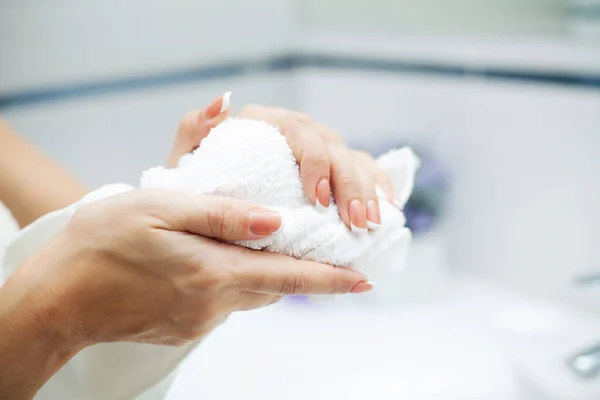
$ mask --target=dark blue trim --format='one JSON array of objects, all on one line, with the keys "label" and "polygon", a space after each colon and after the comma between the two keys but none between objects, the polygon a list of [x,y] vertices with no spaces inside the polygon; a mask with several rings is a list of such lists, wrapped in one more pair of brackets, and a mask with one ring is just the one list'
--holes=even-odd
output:
[{"label": "dark blue trim", "polygon": [[333,56],[316,54],[303,54],[275,57],[259,61],[240,61],[156,74],[83,84],[71,85],[40,90],[0,95],[0,109],[77,98],[126,92],[142,89],[187,83],[209,81],[265,72],[291,71],[300,68],[316,68],[338,70],[348,70],[402,74],[420,74],[461,78],[479,77],[491,80],[503,80],[576,87],[600,91],[600,75],[559,72],[532,71],[495,68],[482,68],[475,70],[463,66],[358,57]]}]

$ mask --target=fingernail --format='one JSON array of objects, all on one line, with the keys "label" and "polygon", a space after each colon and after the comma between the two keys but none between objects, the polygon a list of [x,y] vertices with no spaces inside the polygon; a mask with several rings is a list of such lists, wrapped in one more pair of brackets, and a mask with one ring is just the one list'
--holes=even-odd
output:
[{"label": "fingernail", "polygon": [[373,289],[374,285],[373,286],[374,282],[370,281],[364,281],[357,283],[350,291],[350,293],[357,294],[364,293],[369,291]]},{"label": "fingernail", "polygon": [[316,190],[316,206],[319,211],[326,210],[330,204],[331,192],[329,180],[324,177],[318,184]]},{"label": "fingernail", "polygon": [[359,236],[362,236],[367,234],[368,233],[368,229],[366,228],[360,228],[356,226],[351,222],[351,231],[355,234]]},{"label": "fingernail", "polygon": [[228,110],[230,106],[230,100],[232,92],[230,91],[229,91],[222,95],[222,102],[221,106],[220,113],[222,113]]},{"label": "fingernail", "polygon": [[275,211],[266,209],[252,209],[249,214],[250,226],[250,230],[253,234],[260,235],[267,235],[276,232],[280,228],[281,224],[281,215]]},{"label": "fingernail", "polygon": [[220,114],[229,109],[230,105],[230,98],[232,92],[227,92],[221,96],[216,100],[206,109],[205,114],[205,118],[208,120],[212,119],[216,117]]},{"label": "fingernail", "polygon": [[381,223],[380,218],[380,212],[378,202],[374,200],[369,200],[367,203],[367,226],[370,230],[374,230],[379,228]]},{"label": "fingernail", "polygon": [[367,233],[367,228],[366,211],[364,203],[360,200],[356,199],[352,200],[349,206],[349,213],[351,230],[358,235],[362,235]]}]

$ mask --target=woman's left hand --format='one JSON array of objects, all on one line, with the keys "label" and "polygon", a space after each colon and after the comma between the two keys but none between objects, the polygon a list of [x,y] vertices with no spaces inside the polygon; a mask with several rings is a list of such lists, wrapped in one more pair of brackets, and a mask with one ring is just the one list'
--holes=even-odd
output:
[{"label": "woman's left hand", "polygon": [[[299,164],[301,177],[306,194],[313,204],[328,208],[332,190],[342,221],[356,233],[363,233],[370,229],[376,229],[380,223],[379,205],[375,187],[379,187],[389,201],[397,204],[392,186],[387,176],[380,169],[371,155],[367,153],[353,150],[347,147],[338,133],[314,121],[309,115],[285,109],[250,105],[243,108],[239,117],[265,121],[279,128],[285,136],[290,147]],[[180,157],[196,149],[203,138],[207,136],[211,129],[230,116],[230,93],[226,93],[204,110],[188,112],[181,121],[173,149],[168,161],[168,167],[175,167]]]}]

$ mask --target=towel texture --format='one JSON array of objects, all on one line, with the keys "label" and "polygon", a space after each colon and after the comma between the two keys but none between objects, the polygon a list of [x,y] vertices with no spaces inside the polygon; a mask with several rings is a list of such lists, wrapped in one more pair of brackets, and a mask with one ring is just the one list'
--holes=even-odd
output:
[{"label": "towel texture", "polygon": [[[239,198],[268,207],[282,214],[282,225],[278,232],[262,240],[240,241],[235,244],[250,248],[285,254],[298,258],[345,266],[355,263],[355,268],[368,269],[370,261],[392,247],[405,249],[410,239],[410,231],[404,227],[405,221],[403,213],[382,197],[379,197],[382,223],[378,229],[364,235],[357,235],[344,225],[333,199],[329,208],[315,207],[304,193],[301,181],[299,167],[285,138],[276,128],[264,122],[254,120],[231,118],[214,128],[193,154],[184,156],[176,169],[157,167],[144,172],[141,181],[141,186]],[[405,148],[398,150],[393,150],[380,158],[379,164],[395,182],[399,197],[405,202],[411,192],[418,161],[411,149]],[[403,257],[397,257],[387,265],[378,267],[401,267]]]},{"label": "towel texture", "polygon": [[[298,167],[285,139],[276,128],[262,122],[231,118],[213,129],[194,153],[183,158],[176,169],[153,168],[143,173],[141,187],[154,187],[198,193],[237,197],[275,209],[282,214],[283,225],[276,234],[263,240],[238,242],[241,246],[287,254],[295,257],[337,264],[350,264],[359,269],[401,267],[411,233],[404,226],[403,213],[380,197],[382,220],[380,228],[363,236],[354,235],[342,222],[334,204],[326,210],[319,210],[310,204],[303,192]],[[118,399],[156,400],[164,398],[174,371],[181,361],[193,350],[197,343],[190,343],[182,347],[171,347],[137,343],[107,343],[89,347],[80,352],[53,376],[36,395],[36,399],[68,400],[85,399],[91,400]],[[21,231],[8,248],[4,262],[6,276],[13,272],[19,265],[66,225],[75,211],[84,205],[135,188],[122,183],[103,187],[89,194],[75,204],[44,216]],[[406,201],[412,189],[412,184],[418,161],[409,148],[389,152],[378,160],[379,165],[390,176],[401,200]]]}]

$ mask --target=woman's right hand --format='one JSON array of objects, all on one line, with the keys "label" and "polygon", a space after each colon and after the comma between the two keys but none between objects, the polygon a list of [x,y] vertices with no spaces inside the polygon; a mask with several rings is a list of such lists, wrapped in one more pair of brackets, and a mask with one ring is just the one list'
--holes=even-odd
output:
[{"label": "woman's right hand", "polygon": [[304,294],[359,293],[372,289],[364,275],[350,269],[297,260],[285,256],[250,250],[214,240],[240,240],[262,238],[274,232],[280,227],[280,216],[275,212],[234,199],[143,189],[129,192],[84,206],[73,216],[67,227],[13,273],[0,292],[13,308],[19,306],[45,323],[51,334],[81,348],[95,343],[125,341],[172,345],[181,345],[201,338],[235,311],[253,309],[273,303],[285,294]]}]

